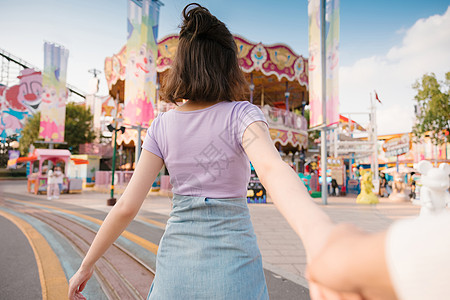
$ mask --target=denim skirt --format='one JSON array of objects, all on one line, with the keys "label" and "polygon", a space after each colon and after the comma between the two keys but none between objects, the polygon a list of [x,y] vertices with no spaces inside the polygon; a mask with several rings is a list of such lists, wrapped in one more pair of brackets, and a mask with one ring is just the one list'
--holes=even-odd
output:
[{"label": "denim skirt", "polygon": [[201,197],[174,195],[172,211],[159,246],[156,265],[156,274],[147,299],[162,299],[166,300],[185,299],[246,299],[269,299],[263,270],[261,257],[252,225],[250,219],[246,198],[238,198],[220,199]]}]

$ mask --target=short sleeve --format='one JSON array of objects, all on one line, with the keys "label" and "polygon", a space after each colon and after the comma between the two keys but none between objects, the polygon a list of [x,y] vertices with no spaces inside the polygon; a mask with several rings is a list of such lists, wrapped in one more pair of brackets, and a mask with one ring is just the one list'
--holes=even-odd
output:
[{"label": "short sleeve", "polygon": [[441,299],[450,299],[450,285],[448,284],[450,276],[450,240],[447,233],[450,232],[450,214],[444,213],[437,216],[398,221],[391,226],[388,232],[386,240],[386,260],[392,282],[399,299],[404,300]]},{"label": "short sleeve", "polygon": [[163,159],[164,159],[162,153],[158,144],[158,140],[157,138],[159,135],[157,130],[161,130],[160,126],[157,126],[160,124],[161,120],[161,114],[156,118],[154,119],[149,128],[147,132],[146,136],[142,145],[142,148],[154,154]]},{"label": "short sleeve", "polygon": [[264,122],[268,126],[266,119],[262,111],[256,106],[247,101],[242,101],[244,102],[239,103],[238,110],[238,133],[239,143],[243,145],[246,144],[251,143],[252,139],[252,135],[249,135],[246,141],[243,141],[243,135],[246,130],[248,126],[255,122],[260,121]]}]

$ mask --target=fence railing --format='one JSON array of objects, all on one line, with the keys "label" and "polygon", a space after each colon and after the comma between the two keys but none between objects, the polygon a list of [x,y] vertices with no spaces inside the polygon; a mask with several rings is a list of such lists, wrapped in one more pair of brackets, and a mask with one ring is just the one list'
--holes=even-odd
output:
[{"label": "fence railing", "polygon": [[266,105],[261,108],[269,124],[275,127],[280,126],[289,127],[287,128],[302,130],[307,130],[307,122],[305,118],[294,113],[286,110],[273,107],[269,106],[270,105]]},{"label": "fence railing", "polygon": [[[300,116],[290,111],[286,111],[285,109],[281,109],[269,106],[270,105],[264,105],[261,109],[270,125],[275,126],[282,126],[287,127],[292,129],[303,130],[307,130],[307,120],[302,116]],[[169,103],[161,101],[158,104],[159,112],[166,112],[176,107],[176,105],[172,103]]]},{"label": "fence railing", "polygon": [[[98,186],[107,186],[111,185],[112,179],[112,172],[110,171],[96,171],[95,176],[95,185]],[[114,185],[121,186],[126,186],[129,182],[131,179],[133,172],[134,171],[115,171],[115,176],[114,174],[115,180]]]}]

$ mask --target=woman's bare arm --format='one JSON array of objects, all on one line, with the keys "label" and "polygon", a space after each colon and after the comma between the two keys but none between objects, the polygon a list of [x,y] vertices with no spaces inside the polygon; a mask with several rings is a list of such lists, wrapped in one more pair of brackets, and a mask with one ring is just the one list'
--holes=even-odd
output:
[{"label": "woman's bare arm", "polygon": [[262,183],[270,195],[276,206],[297,234],[301,237],[307,252],[309,258],[313,257],[321,248],[333,226],[331,221],[327,214],[322,211],[312,200],[303,183],[293,169],[284,162],[283,162],[270,137],[268,129],[265,123],[261,122],[253,122],[245,131],[243,137],[243,145],[246,153],[253,165]]},{"label": "woman's bare arm", "polygon": [[139,161],[132,177],[123,194],[117,203],[111,210],[105,219],[84,259],[80,268],[70,281],[69,290],[69,299],[84,299],[80,293],[83,289],[87,281],[92,274],[94,264],[106,251],[120,235],[134,218],[138,212],[148,192],[163,164],[163,160],[154,154],[146,150],[143,150]]},{"label": "woman's bare arm", "polygon": [[337,295],[343,299],[396,299],[390,279],[385,258],[385,233],[373,234],[367,234],[349,225],[334,225],[326,214],[313,201],[297,174],[282,160],[271,139],[266,125],[262,122],[255,122],[249,126],[244,133],[243,142],[244,148],[256,171],[261,181],[279,210],[303,241],[309,259],[311,263],[309,267],[309,280],[316,284],[314,288],[320,292],[324,292],[318,299],[340,299],[326,297],[326,295]]}]

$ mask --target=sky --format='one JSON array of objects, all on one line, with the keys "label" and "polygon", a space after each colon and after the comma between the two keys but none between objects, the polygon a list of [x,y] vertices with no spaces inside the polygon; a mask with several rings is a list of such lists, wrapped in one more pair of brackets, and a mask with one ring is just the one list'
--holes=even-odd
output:
[{"label": "sky", "polygon": [[[426,73],[435,73],[438,79],[443,80],[445,72],[450,71],[450,1],[434,0],[423,1],[419,0],[401,1],[382,0],[376,1],[342,0],[340,4],[340,64],[339,79],[340,113],[369,112],[370,92],[376,91],[383,104],[377,104],[377,114],[378,134],[410,132],[413,123],[414,95],[412,84]],[[104,59],[118,52],[126,42],[126,23],[127,11],[126,0],[24,0],[18,1],[0,0],[0,48],[38,67],[43,69],[43,45],[45,40],[62,45],[69,50],[67,82],[87,92],[91,75],[87,70],[95,68],[103,72]],[[198,1],[226,24],[232,33],[241,35],[251,41],[267,44],[282,43],[288,45],[298,54],[308,57],[308,26],[307,1],[225,0]],[[159,38],[178,32],[183,7],[191,1],[175,0],[161,0],[164,4],[160,13]],[[99,95],[107,95],[106,81],[102,72]],[[355,120],[365,123],[367,118],[356,116]]]}]

